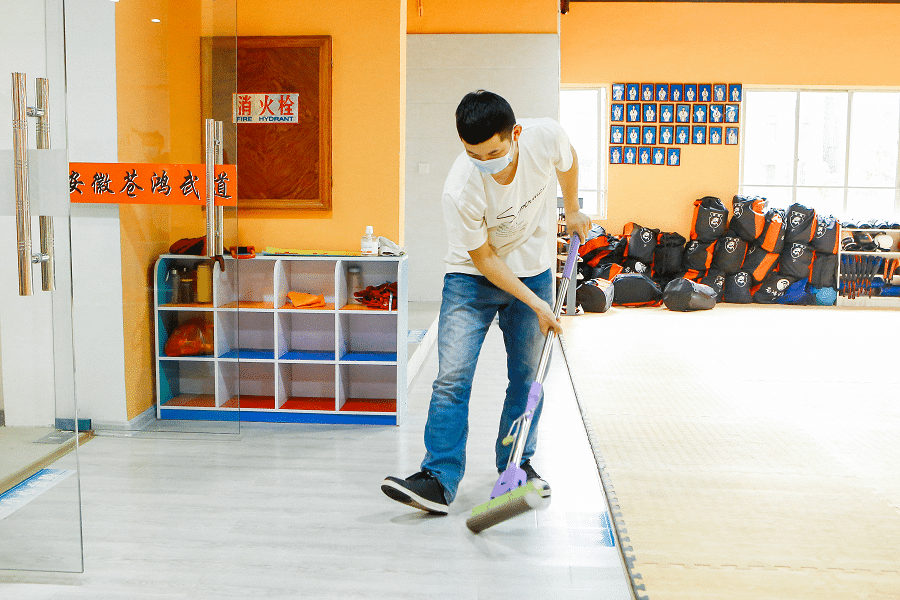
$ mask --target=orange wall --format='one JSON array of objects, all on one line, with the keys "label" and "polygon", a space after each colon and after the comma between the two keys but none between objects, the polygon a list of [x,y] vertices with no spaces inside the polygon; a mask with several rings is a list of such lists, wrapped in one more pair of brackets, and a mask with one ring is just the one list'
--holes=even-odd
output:
[{"label": "orange wall", "polygon": [[[557,33],[558,0],[407,0],[407,32],[413,34],[434,33],[470,34],[492,33]],[[422,16],[419,16],[418,6],[422,6]]]},{"label": "orange wall", "polygon": [[[893,59],[900,44],[900,5],[819,4],[619,3],[570,3],[570,12],[560,18],[562,84],[609,84],[613,82],[664,82],[741,83],[746,86],[767,85],[900,86],[900,61]],[[719,196],[729,205],[739,183],[739,147],[719,146],[682,146],[682,167],[609,165],[608,220],[600,222],[615,234],[629,221],[669,231],[689,232],[693,199],[708,195]]]}]

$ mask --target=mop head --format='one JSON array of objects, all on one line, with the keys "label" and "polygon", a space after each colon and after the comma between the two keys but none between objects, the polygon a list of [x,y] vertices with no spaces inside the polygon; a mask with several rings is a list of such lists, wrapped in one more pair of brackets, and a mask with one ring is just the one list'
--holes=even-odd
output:
[{"label": "mop head", "polygon": [[510,491],[474,508],[471,516],[466,520],[467,528],[476,533],[529,511],[538,508],[546,508],[550,501],[549,495],[545,497],[544,492],[536,487],[532,481],[527,484]]}]

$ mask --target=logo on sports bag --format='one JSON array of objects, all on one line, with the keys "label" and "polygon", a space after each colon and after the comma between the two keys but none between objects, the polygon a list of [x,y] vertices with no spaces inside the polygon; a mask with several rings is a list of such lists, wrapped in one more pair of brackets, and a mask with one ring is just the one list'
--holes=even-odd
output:
[{"label": "logo on sports bag", "polygon": [[739,218],[742,216],[743,210],[743,204],[736,204],[734,207],[734,217]]},{"label": "logo on sports bag", "polygon": [[725,279],[724,275],[717,275],[715,281],[716,285],[721,289],[723,288],[725,283]]},{"label": "logo on sports bag", "polygon": [[800,226],[806,216],[802,213],[791,210],[789,223],[792,228],[796,228]]},{"label": "logo on sports bag", "polygon": [[790,285],[790,280],[782,278],[776,282],[776,287],[779,292],[784,292]]},{"label": "logo on sports bag", "polygon": [[645,229],[642,229],[641,232],[640,236],[641,240],[645,243],[650,243],[652,239],[652,234],[649,230]]},{"label": "logo on sports bag", "polygon": [[709,215],[709,226],[714,229],[718,229],[722,223],[723,217],[722,213],[712,212]]},{"label": "logo on sports bag", "polygon": [[825,234],[826,230],[826,224],[823,222],[819,222],[817,225],[815,237],[817,238],[821,238]]},{"label": "logo on sports bag", "polygon": [[747,273],[738,273],[735,278],[735,283],[740,287],[745,287],[747,284]]},{"label": "logo on sports bag", "polygon": [[688,246],[687,250],[688,252],[692,252],[698,247],[699,243],[700,242],[695,241],[691,241]]},{"label": "logo on sports bag", "polygon": [[725,238],[727,239],[726,243],[725,248],[728,253],[732,253],[736,251],[737,247],[737,238]]},{"label": "logo on sports bag", "polygon": [[804,253],[804,245],[800,243],[793,243],[791,250],[791,256],[795,259],[799,259]]},{"label": "logo on sports bag", "polygon": [[644,273],[646,270],[646,266],[644,263],[640,262],[636,262],[634,267],[634,271],[637,273]]}]

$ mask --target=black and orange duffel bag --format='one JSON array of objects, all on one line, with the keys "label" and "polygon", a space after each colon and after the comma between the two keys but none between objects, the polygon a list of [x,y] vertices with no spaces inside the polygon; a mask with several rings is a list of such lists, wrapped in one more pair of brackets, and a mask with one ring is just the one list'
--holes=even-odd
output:
[{"label": "black and orange duffel bag", "polygon": [[812,241],[815,235],[817,227],[817,220],[815,210],[799,203],[795,203],[790,206],[787,211],[785,243],[790,244],[798,242],[808,244]]},{"label": "black and orange duffel bag", "polygon": [[708,310],[715,307],[717,295],[713,289],[706,285],[682,278],[678,278],[671,281],[666,287],[663,293],[663,303],[669,310],[683,312],[702,310]]},{"label": "black and orange duffel bag", "polygon": [[647,265],[651,265],[653,260],[658,237],[660,233],[660,229],[652,229],[640,226],[632,222],[626,224],[623,229],[623,238],[626,242],[624,254],[624,259],[632,259],[638,261]]},{"label": "black and orange duffel bag", "polygon": [[785,217],[785,212],[781,209],[771,208],[766,214],[766,223],[763,232],[756,240],[756,244],[767,252],[778,254],[782,251],[784,243],[786,230],[784,221]]},{"label": "black and orange duffel bag", "polygon": [[815,252],[809,245],[802,243],[793,243],[786,246],[780,256],[779,265],[779,272],[783,275],[797,279],[809,278],[811,274],[812,265],[815,258]]},{"label": "black and orange duffel bag", "polygon": [[797,279],[777,273],[773,273],[768,276],[751,290],[754,303],[775,304],[778,300]]},{"label": "black and orange duffel bag", "polygon": [[585,312],[589,312],[604,313],[611,307],[614,299],[614,286],[612,282],[604,279],[592,279],[580,284],[576,290],[576,303],[581,306]]},{"label": "black and orange duffel bag", "polygon": [[713,241],[724,234],[727,226],[728,212],[721,200],[715,197],[708,196],[695,201],[691,228],[691,240]]},{"label": "black and orange duffel bag", "polygon": [[705,272],[711,267],[716,245],[716,240],[708,241],[693,240],[686,243],[682,266],[684,270],[696,270],[701,272]]},{"label": "black and orange duffel bag", "polygon": [[650,306],[659,306],[662,302],[662,292],[656,283],[644,274],[634,273],[618,274],[612,281],[615,289],[613,304],[617,306],[633,307]]},{"label": "black and orange duffel bag", "polygon": [[840,243],[841,226],[839,221],[834,216],[817,216],[816,230],[810,245],[814,248],[817,253],[837,254]]},{"label": "black and orange duffel bag", "polygon": [[625,242],[617,237],[606,233],[602,226],[594,225],[589,232],[586,241],[580,245],[578,251],[584,266],[595,267],[604,263],[620,263],[624,254]]},{"label": "black and orange duffel bag", "polygon": [[765,198],[734,195],[732,202],[732,215],[729,227],[736,235],[745,241],[752,242],[756,240],[762,235],[766,222],[766,210],[768,202]]},{"label": "black and orange duffel bag", "polygon": [[750,246],[747,253],[742,270],[749,272],[754,282],[758,283],[764,280],[773,270],[777,264],[780,255],[773,253],[769,253],[760,247],[754,246]]},{"label": "black and orange duffel bag", "polygon": [[747,242],[741,238],[731,233],[734,230],[730,230],[716,242],[711,268],[720,269],[723,273],[728,274],[734,273],[741,270],[747,252],[748,246]]},{"label": "black and orange duffel bag", "polygon": [[684,249],[687,240],[684,236],[676,232],[668,232],[658,234],[657,242],[654,254],[653,269],[653,273],[657,276],[664,276],[678,274],[682,269]]},{"label": "black and orange duffel bag", "polygon": [[740,271],[734,274],[726,276],[724,290],[724,301],[729,303],[748,304],[753,301],[751,289],[753,284],[751,274],[745,271]]}]

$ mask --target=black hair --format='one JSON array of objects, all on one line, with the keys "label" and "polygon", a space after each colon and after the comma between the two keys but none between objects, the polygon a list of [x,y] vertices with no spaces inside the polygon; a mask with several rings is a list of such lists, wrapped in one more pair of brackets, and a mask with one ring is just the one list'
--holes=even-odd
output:
[{"label": "black hair", "polygon": [[499,95],[485,90],[478,90],[465,95],[456,109],[456,124],[458,133],[461,139],[468,144],[475,145],[485,142],[498,133],[503,140],[509,138],[516,123],[515,116],[509,103]]}]

